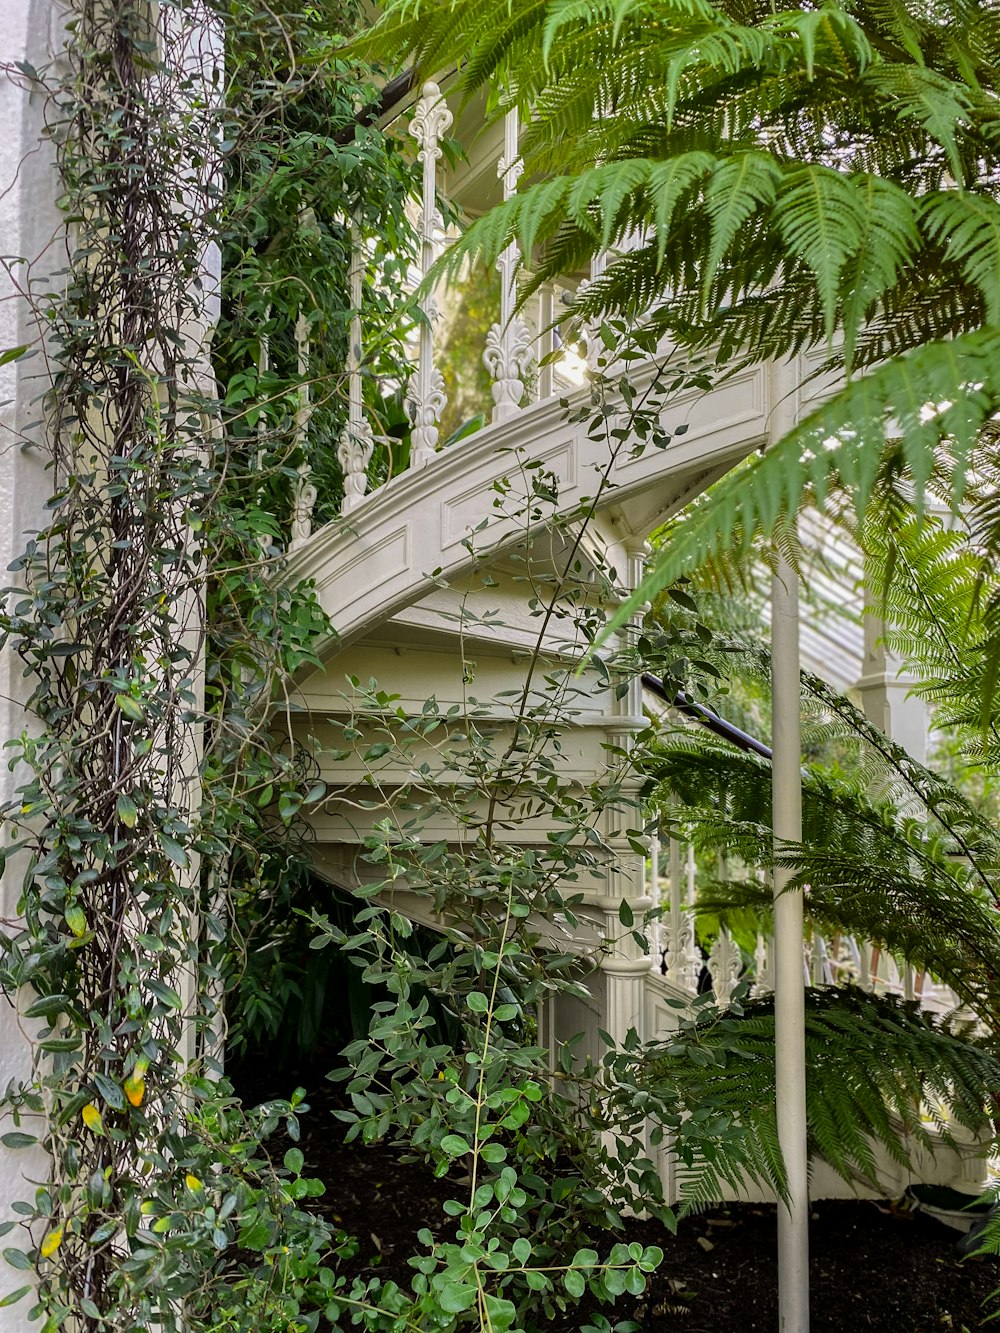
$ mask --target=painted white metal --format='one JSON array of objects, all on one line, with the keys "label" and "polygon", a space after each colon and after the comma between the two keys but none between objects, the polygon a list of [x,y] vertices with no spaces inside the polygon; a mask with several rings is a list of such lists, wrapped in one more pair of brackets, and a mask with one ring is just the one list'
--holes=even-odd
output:
[{"label": "painted white metal", "polygon": [[927,761],[929,722],[927,705],[923,699],[910,694],[916,679],[902,671],[901,661],[884,643],[886,625],[869,611],[863,619],[864,650],[862,673],[855,687],[860,695],[862,708],[870,721],[920,763]]},{"label": "painted white metal", "polygon": [[362,399],[361,360],[362,323],[361,312],[365,258],[361,234],[356,222],[351,222],[352,257],[350,272],[350,288],[351,312],[347,366],[349,403],[348,422],[338,444],[338,456],[344,475],[344,494],[341,512],[345,514],[362,502],[368,485],[367,470],[374,448],[374,440],[371,426],[365,417]]},{"label": "painted white metal", "polygon": [[[803,933],[803,892],[786,890],[791,876],[787,869],[774,869],[775,960],[774,967],[777,1131],[788,1180],[788,1201],[778,1207],[779,1333],[807,1333],[809,1324],[808,1226],[809,1214],[804,1020]],[[785,561],[780,559],[772,581],[772,740],[773,828],[776,851],[784,844],[801,840],[801,756],[797,577]]]},{"label": "painted white metal", "polygon": [[701,959],[696,946],[693,904],[694,884],[693,848],[688,845],[682,859],[682,844],[674,838],[669,841],[669,903],[667,919],[662,928],[664,975],[669,984],[688,994],[695,995],[701,967]]},{"label": "painted white metal", "polygon": [[[46,99],[29,93],[9,76],[0,81],[0,229],[5,254],[31,257],[33,277],[40,290],[65,263],[65,250],[59,255],[65,227],[56,202],[58,180],[53,163],[54,141],[41,135]],[[52,484],[37,405],[45,384],[41,355],[0,366],[0,424],[7,446],[0,451],[0,564],[6,569],[23,550],[29,532],[42,528]],[[41,69],[63,51],[62,14],[55,5],[42,7],[33,0],[5,0],[0,21],[0,60],[6,70],[27,61]],[[33,1197],[37,1184],[50,1178],[49,1160],[43,1150],[37,1146],[17,1151],[0,1147],[0,1219],[9,1220],[13,1201]],[[41,1023],[21,1017],[5,997],[0,1000],[0,1087],[28,1078],[31,1070],[30,1035]],[[24,675],[22,661],[10,646],[0,652],[0,740],[16,738],[30,725],[24,706],[36,683]],[[19,266],[0,269],[0,349],[36,343],[44,333],[19,292]],[[24,853],[8,856],[0,883],[0,914],[8,921],[16,920],[21,881],[27,867]],[[28,1327],[28,1299],[0,1310],[0,1333],[20,1333]],[[0,802],[10,802],[28,773],[4,765],[0,771]],[[3,1244],[22,1249],[29,1239],[15,1230]],[[38,254],[50,237],[55,241],[48,256]],[[35,998],[26,988],[19,1009]],[[2,1121],[0,1133],[15,1128],[10,1120]],[[11,1272],[4,1290],[17,1286]],[[30,1120],[21,1127],[35,1132]]]},{"label": "painted white metal", "polygon": [[[426,277],[434,263],[441,220],[436,205],[436,180],[437,164],[442,155],[440,139],[452,125],[453,117],[436,83],[428,81],[424,85],[410,125],[410,132],[418,144],[417,160],[422,164],[422,201],[420,221],[421,247],[420,269],[422,278]],[[421,468],[434,456],[438,441],[438,424],[447,401],[443,377],[434,363],[433,326],[437,311],[434,297],[428,294],[421,303],[424,318],[420,327],[417,366],[408,384],[405,399],[407,410],[413,425],[410,460],[411,468]]]},{"label": "painted white metal", "polygon": [[[762,443],[766,430],[767,374],[761,366],[732,377],[706,394],[696,389],[681,391],[663,413],[665,426],[683,421],[689,429],[664,449],[618,454],[609,471],[606,442],[590,438],[585,423],[568,421],[558,398],[529,406],[502,423],[490,424],[458,448],[440,453],[431,467],[401,473],[369,496],[347,523],[329,523],[292,555],[288,578],[316,578],[318,596],[345,643],[430,594],[440,577],[449,579],[473,563],[470,539],[479,553],[524,540],[524,519],[511,519],[493,505],[496,484],[507,477],[528,502],[531,476],[522,467],[538,461],[557,476],[559,513],[573,513],[585,495],[593,497],[602,475],[608,476],[597,508],[613,507],[624,514],[631,530],[645,535],[734,461]],[[589,388],[567,395],[573,407],[589,401]],[[640,388],[648,382],[641,367],[634,374]]]},{"label": "painted white metal", "polygon": [[726,928],[722,926],[710,951],[707,965],[712,981],[712,987],[716,1000],[720,1007],[727,1007],[739,980],[743,964],[742,952]]},{"label": "painted white metal", "polygon": [[[494,422],[504,421],[518,411],[535,358],[533,339],[525,321],[515,314],[516,296],[516,273],[520,256],[517,243],[511,243],[501,254],[495,265],[501,276],[501,300],[500,319],[488,331],[483,361],[493,380],[492,393],[494,404],[492,418]],[[514,196],[523,167],[519,152],[519,113],[514,109],[506,114],[504,153],[498,163],[498,176],[502,182],[504,200]]]}]

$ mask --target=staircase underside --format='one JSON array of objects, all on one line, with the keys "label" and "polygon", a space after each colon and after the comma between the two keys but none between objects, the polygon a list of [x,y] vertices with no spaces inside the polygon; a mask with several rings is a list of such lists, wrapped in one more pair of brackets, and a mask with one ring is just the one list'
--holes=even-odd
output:
[{"label": "staircase underside", "polygon": [[[337,634],[320,646],[325,666],[299,678],[287,717],[288,733],[327,784],[329,795],[310,815],[315,869],[327,881],[351,891],[378,883],[383,870],[364,858],[365,842],[422,761],[447,765],[447,749],[434,737],[402,757],[394,750],[375,762],[363,757],[374,741],[420,713],[429,697],[458,728],[473,726],[503,752],[514,726],[513,696],[523,687],[527,661],[538,655],[545,675],[569,681],[571,715],[562,719],[555,765],[561,779],[580,789],[608,778],[608,744],[624,752],[645,721],[637,685],[622,699],[606,679],[573,676],[580,646],[565,623],[547,624],[527,594],[551,587],[573,562],[593,601],[607,603],[628,590],[640,567],[646,536],[742,458],[767,443],[769,415],[791,393],[803,410],[802,380],[810,366],[746,370],[709,392],[682,392],[662,412],[669,447],[638,450],[633,439],[613,453],[606,437],[566,418],[587,398],[581,390],[567,409],[554,399],[528,408],[437,455],[427,466],[392,479],[343,518],[313,534],[289,559],[287,581],[310,580]],[[621,805],[603,816],[601,832],[610,853],[599,872],[577,886],[584,893],[575,928],[562,921],[539,923],[539,934],[559,952],[578,955],[591,998],[559,997],[539,1013],[540,1035],[551,1047],[582,1030],[581,1055],[601,1056],[598,1027],[621,1039],[632,1026],[644,1037],[664,1036],[676,1023],[678,990],[668,985],[619,925],[619,903],[629,899],[638,921],[650,902],[645,860],[625,834],[640,822],[635,776],[624,782]],[[979,1158],[944,1150],[920,1165],[919,1178],[974,1189],[983,1172]],[[459,847],[488,815],[471,802],[464,823],[430,805],[420,835]],[[402,880],[385,899],[402,914],[427,926],[461,928],[460,919],[444,920]],[[507,836],[544,854],[554,827],[551,819],[523,814],[510,820]],[[814,1197],[854,1194],[828,1167],[819,1163],[813,1181]],[[909,1180],[886,1159],[885,1192],[900,1193]],[[664,1148],[661,1168],[668,1196],[676,1196],[675,1164]],[[369,706],[374,683],[392,699],[383,720]],[[554,496],[539,502],[536,481],[543,470],[555,481]],[[345,727],[358,733],[345,744]]]}]

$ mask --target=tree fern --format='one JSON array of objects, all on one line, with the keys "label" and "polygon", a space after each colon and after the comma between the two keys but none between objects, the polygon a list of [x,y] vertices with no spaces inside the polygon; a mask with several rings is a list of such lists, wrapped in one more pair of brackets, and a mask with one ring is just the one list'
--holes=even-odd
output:
[{"label": "tree fern", "polygon": [[[1000,1063],[974,1038],[968,1024],[920,1013],[912,1004],[855,991],[812,990],[807,993],[806,1022],[807,1108],[811,1156],[824,1158],[848,1182],[877,1186],[875,1144],[884,1148],[892,1160],[906,1166],[911,1148],[932,1144],[925,1116],[928,1106],[943,1105],[953,1120],[975,1134],[989,1127],[982,1089],[997,1086]],[[671,1037],[647,1048],[638,1078],[630,1067],[629,1075],[645,1093],[644,1106],[671,1131],[672,1150],[678,1159],[683,1202],[689,1207],[710,1202],[752,1179],[783,1194],[785,1183],[775,1124],[774,1014],[771,1002],[757,1001],[727,1014],[705,1005]],[[949,1120],[938,1118],[935,1128],[949,1140]],[[625,1087],[622,1100],[633,1096]]]},{"label": "tree fern", "polygon": [[959,489],[978,437],[1000,407],[1000,234],[995,189],[1000,176],[1000,38],[994,9],[964,0],[861,0],[781,9],[747,0],[534,0],[497,10],[480,0],[395,0],[367,42],[383,58],[413,57],[421,74],[459,65],[458,88],[467,96],[489,83],[497,90],[496,115],[515,105],[522,109],[527,189],[474,224],[443,262],[455,270],[469,255],[488,263],[518,238],[532,271],[524,293],[638,232],[649,240],[588,287],[570,318],[623,313],[695,352],[715,349],[721,367],[821,347],[854,378],[736,484],[723,483],[663,550],[650,580],[618,614],[617,622],[707,554],[716,556],[737,533],[765,532],[809,494],[820,499],[835,485],[851,488],[860,512],[873,495],[887,430],[901,433],[903,460],[918,497],[934,471],[936,452],[950,452]]}]

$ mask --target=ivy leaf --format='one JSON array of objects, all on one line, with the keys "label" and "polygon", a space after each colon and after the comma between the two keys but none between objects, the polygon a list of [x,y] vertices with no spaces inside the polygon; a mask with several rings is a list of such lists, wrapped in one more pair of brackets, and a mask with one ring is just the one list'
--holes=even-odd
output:
[{"label": "ivy leaf", "polygon": [[[25,1017],[30,1018],[42,1017],[51,1018],[57,1016],[69,1007],[71,1002],[68,996],[61,994],[38,996],[24,1011]],[[86,927],[86,923],[84,918],[84,930]]]},{"label": "ivy leaf", "polygon": [[564,1275],[564,1285],[569,1295],[576,1299],[581,1298],[584,1294],[586,1287],[586,1282],[582,1273],[575,1269],[570,1268]]},{"label": "ivy leaf", "polygon": [[296,791],[283,791],[279,797],[278,806],[279,817],[285,822],[289,822],[300,809],[302,802],[302,795]]},{"label": "ivy leaf", "polygon": [[49,1258],[56,1252],[62,1243],[63,1235],[63,1228],[59,1226],[49,1231],[42,1241],[39,1250],[40,1255],[44,1258]]},{"label": "ivy leaf", "polygon": [[82,1108],[81,1115],[85,1125],[94,1133],[100,1135],[104,1134],[104,1126],[101,1114],[97,1106],[92,1103],[89,1103]]},{"label": "ivy leaf", "polygon": [[470,1284],[452,1281],[445,1284],[436,1295],[442,1310],[448,1313],[460,1313],[470,1308],[474,1304],[477,1294],[477,1288]]}]

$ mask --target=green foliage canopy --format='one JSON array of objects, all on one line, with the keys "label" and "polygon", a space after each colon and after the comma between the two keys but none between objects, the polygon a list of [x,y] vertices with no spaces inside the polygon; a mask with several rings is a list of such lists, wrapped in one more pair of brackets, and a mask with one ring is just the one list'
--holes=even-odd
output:
[{"label": "green foliage canopy", "polygon": [[471,259],[487,263],[515,239],[532,262],[528,289],[638,239],[577,302],[575,314],[586,319],[621,313],[682,348],[713,352],[721,368],[817,349],[845,376],[838,390],[740,476],[724,480],[661,552],[652,575],[616,619],[735,537],[744,544],[812,494],[822,500],[832,486],[846,487],[862,511],[881,474],[887,437],[900,437],[902,462],[919,495],[944,455],[949,459],[953,502],[958,505],[983,426],[1000,407],[1000,207],[995,197],[1000,171],[1000,23],[995,5],[959,0],[837,0],[817,8],[730,0],[549,0],[497,9],[481,0],[396,0],[366,40],[367,49],[389,57],[411,54],[420,73],[459,66],[456,85],[467,96],[489,83],[497,116],[517,105],[526,124],[522,142],[528,188],[475,223],[443,261],[450,270]]}]

